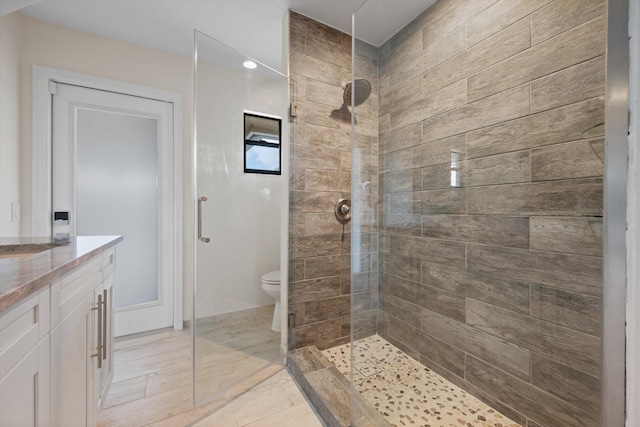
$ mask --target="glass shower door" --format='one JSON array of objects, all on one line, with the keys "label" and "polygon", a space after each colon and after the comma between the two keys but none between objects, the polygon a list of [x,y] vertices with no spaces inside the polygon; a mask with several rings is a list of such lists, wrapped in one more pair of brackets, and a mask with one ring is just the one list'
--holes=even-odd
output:
[{"label": "glass shower door", "polygon": [[193,316],[194,403],[198,405],[208,402],[219,393],[251,376],[281,357],[282,342],[278,319],[274,322],[277,288],[271,283],[263,288],[262,276],[280,270],[281,188],[286,175],[280,175],[280,162],[282,123],[287,111],[287,80],[285,76],[248,58],[205,34],[195,32],[194,132],[194,204],[196,225]]}]

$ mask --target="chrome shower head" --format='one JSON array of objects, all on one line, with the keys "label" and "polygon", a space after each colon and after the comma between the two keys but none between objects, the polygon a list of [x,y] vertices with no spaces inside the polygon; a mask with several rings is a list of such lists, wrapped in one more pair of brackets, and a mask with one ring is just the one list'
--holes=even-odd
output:
[{"label": "chrome shower head", "polygon": [[[361,78],[355,80],[353,84],[350,82],[343,86],[344,89],[343,102],[348,105],[351,105],[351,98],[353,92],[354,100],[354,106],[358,106],[364,103],[368,98],[371,92],[371,86],[370,82],[365,79]],[[355,90],[354,90],[352,86],[355,86]]]}]

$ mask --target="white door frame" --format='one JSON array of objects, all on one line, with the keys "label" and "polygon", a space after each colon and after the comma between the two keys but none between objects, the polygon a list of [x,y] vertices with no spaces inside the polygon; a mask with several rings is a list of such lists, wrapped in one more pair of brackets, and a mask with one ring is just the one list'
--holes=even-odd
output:
[{"label": "white door frame", "polygon": [[63,83],[130,95],[173,103],[173,206],[174,252],[173,269],[174,317],[173,324],[175,329],[183,329],[183,200],[183,146],[182,142],[183,122],[183,100],[182,94],[114,80],[42,66],[33,65],[32,70],[32,236],[51,236],[51,230],[51,158],[52,134],[51,132],[52,98],[49,88],[51,82]]}]

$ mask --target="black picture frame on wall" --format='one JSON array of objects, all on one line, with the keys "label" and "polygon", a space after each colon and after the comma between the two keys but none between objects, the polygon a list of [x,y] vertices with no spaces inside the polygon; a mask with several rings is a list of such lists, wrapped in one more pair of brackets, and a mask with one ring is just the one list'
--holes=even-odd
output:
[{"label": "black picture frame on wall", "polygon": [[277,117],[249,112],[244,112],[244,153],[243,157],[244,167],[244,173],[249,173],[275,175],[281,175],[282,158],[281,141],[282,120]]}]

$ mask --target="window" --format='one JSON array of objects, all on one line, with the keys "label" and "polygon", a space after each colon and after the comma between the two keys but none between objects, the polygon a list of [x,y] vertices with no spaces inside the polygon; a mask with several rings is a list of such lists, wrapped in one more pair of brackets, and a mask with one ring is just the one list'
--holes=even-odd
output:
[{"label": "window", "polygon": [[281,119],[272,117],[268,117],[250,113],[244,113],[244,173],[255,173],[281,175],[281,148],[280,144],[281,126]]}]

